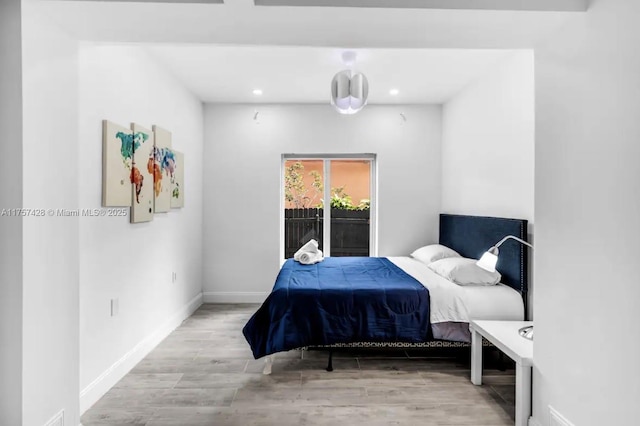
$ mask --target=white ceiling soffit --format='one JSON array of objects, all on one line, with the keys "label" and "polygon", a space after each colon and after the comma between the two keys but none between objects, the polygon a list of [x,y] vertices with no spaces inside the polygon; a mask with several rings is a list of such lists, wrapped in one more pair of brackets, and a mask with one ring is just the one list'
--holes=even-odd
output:
[{"label": "white ceiling soffit", "polygon": [[509,49],[532,48],[542,38],[549,36],[568,20],[580,15],[574,12],[533,12],[511,11],[359,8],[307,7],[256,7],[251,0],[228,0],[223,4],[192,4],[92,1],[54,1],[42,1],[39,6],[47,17],[79,40],[107,42],[178,43],[205,43],[251,45],[309,46],[373,48],[470,48],[488,49],[503,48]]},{"label": "white ceiling soffit", "polygon": [[[141,3],[163,3],[186,4],[224,4],[224,0],[84,0],[87,1],[101,1],[129,3],[134,3],[132,2]],[[71,1],[78,1],[76,0],[68,0]]]},{"label": "white ceiling soffit", "polygon": [[586,11],[588,7],[588,0],[469,0],[255,0],[255,4],[261,6],[331,7],[357,7],[390,8],[435,9],[457,9],[482,10],[551,11]]},{"label": "white ceiling soffit", "polygon": [[[336,73],[346,68],[341,58],[344,49],[328,48],[295,47],[178,45],[154,45],[145,48],[194,94],[204,102],[225,103],[328,103],[330,95],[330,81]],[[513,52],[508,50],[414,49],[358,49],[354,68],[367,76],[369,83],[369,104],[442,104]],[[252,93],[254,89],[262,89],[262,96],[256,96]],[[393,88],[400,92],[394,97],[388,92]]]}]

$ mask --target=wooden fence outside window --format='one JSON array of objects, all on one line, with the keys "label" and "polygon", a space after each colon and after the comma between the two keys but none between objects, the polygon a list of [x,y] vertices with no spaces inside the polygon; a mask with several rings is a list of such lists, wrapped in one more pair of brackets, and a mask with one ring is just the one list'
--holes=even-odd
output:
[{"label": "wooden fence outside window", "polygon": [[[370,230],[369,232],[370,210],[353,210],[331,209],[331,256],[337,257],[342,256],[369,256]],[[319,242],[320,248],[324,250],[323,237],[324,210],[316,208],[300,208],[298,209],[285,209],[285,258],[291,258],[300,247],[311,239],[315,239]]]}]

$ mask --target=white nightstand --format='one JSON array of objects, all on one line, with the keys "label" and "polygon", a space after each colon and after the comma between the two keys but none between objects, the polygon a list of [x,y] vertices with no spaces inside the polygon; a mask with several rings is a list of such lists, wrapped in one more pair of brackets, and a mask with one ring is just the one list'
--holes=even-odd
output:
[{"label": "white nightstand", "polygon": [[471,382],[475,385],[482,385],[482,337],[485,338],[516,362],[516,413],[515,426],[526,426],[531,413],[531,371],[533,363],[533,341],[523,337],[518,333],[518,329],[534,324],[529,321],[502,321],[474,320],[469,324],[472,337],[471,352]]}]

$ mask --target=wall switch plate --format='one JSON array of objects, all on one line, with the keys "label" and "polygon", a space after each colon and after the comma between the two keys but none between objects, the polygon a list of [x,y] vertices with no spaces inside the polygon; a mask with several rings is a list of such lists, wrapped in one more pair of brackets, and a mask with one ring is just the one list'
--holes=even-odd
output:
[{"label": "wall switch plate", "polygon": [[549,406],[550,417],[550,421],[549,425],[552,426],[575,426],[556,411],[553,407]]},{"label": "wall switch plate", "polygon": [[177,280],[177,272],[172,272],[172,283],[175,283]]},{"label": "wall switch plate", "polygon": [[111,309],[110,314],[111,312],[111,317],[114,317],[118,315],[119,311],[119,299],[117,298],[113,298],[115,299],[111,299]]}]

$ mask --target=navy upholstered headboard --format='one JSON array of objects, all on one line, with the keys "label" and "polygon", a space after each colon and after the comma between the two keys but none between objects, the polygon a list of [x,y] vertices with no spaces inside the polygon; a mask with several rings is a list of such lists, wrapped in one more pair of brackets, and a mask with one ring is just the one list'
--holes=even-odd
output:
[{"label": "navy upholstered headboard", "polygon": [[[505,235],[513,235],[527,241],[527,220],[488,217],[440,214],[440,244],[454,249],[464,257],[479,259],[483,253],[502,239]],[[511,238],[500,246],[499,259],[496,268],[502,275],[501,282],[517,290],[524,296],[528,288],[528,265],[526,247]]]}]

